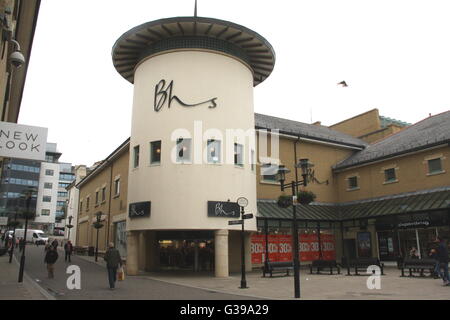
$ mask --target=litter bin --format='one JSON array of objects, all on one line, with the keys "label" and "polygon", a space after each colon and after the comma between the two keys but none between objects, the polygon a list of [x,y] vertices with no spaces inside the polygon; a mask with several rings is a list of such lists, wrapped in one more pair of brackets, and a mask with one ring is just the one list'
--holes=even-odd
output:
[{"label": "litter bin", "polygon": [[88,256],[94,256],[95,254],[95,247],[91,246],[88,248]]}]

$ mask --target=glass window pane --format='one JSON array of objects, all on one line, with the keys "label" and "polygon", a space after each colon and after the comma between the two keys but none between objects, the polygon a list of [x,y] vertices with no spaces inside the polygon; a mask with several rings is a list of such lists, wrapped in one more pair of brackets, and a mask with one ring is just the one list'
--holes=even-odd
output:
[{"label": "glass window pane", "polygon": [[221,159],[221,141],[215,140],[208,140],[207,145],[207,159],[208,163],[220,163]]},{"label": "glass window pane", "polygon": [[177,154],[177,162],[191,161],[191,139],[181,138],[177,140],[177,150],[176,148]]},{"label": "glass window pane", "polygon": [[153,141],[155,142],[151,142],[151,146],[150,163],[153,164],[159,164],[161,161],[161,141]]},{"label": "glass window pane", "polygon": [[429,172],[430,173],[442,172],[442,166],[441,159],[439,158],[436,159],[428,160],[428,164]]}]

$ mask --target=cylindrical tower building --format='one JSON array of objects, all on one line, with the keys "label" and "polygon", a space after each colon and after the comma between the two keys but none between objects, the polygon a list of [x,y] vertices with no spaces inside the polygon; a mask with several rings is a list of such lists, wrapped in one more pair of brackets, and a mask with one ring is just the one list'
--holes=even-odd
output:
[{"label": "cylindrical tower building", "polygon": [[[139,268],[154,269],[164,264],[174,264],[167,257],[169,250],[193,249],[193,269],[200,270],[206,259],[201,250],[211,249],[214,253],[210,265],[214,267],[216,276],[227,276],[229,271],[238,270],[240,253],[239,238],[240,225],[229,225],[229,221],[241,219],[236,200],[240,197],[246,197],[249,203],[244,212],[256,214],[256,156],[253,87],[265,80],[273,70],[275,59],[274,50],[264,38],[255,32],[237,24],[216,19],[199,17],[176,17],[146,23],[131,30],[118,39],[113,49],[113,62],[118,72],[134,85],[134,93],[128,186],[128,200],[129,214],[127,219],[128,245],[139,246],[128,251],[127,264],[129,274],[136,274]],[[245,220],[246,232],[256,231],[256,218]],[[250,249],[246,248],[247,260],[250,261]],[[172,248],[163,247],[168,243]],[[177,261],[182,266],[185,261]]]}]

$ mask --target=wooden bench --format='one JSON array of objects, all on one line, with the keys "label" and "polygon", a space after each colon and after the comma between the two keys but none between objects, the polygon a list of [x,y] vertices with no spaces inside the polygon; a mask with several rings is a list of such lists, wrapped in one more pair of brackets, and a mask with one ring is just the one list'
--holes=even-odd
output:
[{"label": "wooden bench", "polygon": [[320,274],[320,271],[323,269],[329,269],[330,271],[330,275],[334,274],[333,273],[333,269],[336,269],[338,274],[340,274],[340,269],[335,260],[314,260],[310,266],[310,274],[313,274],[313,269],[315,269],[317,270],[316,274]]},{"label": "wooden bench", "polygon": [[380,268],[381,274],[382,275],[384,275],[384,264],[380,262],[378,258],[362,258],[350,259],[348,262],[347,259],[343,258],[342,265],[342,266],[347,268],[347,275],[351,275],[350,269],[354,269],[355,273],[355,275],[359,275],[359,271],[363,269],[366,273],[368,267],[374,265],[378,266]]},{"label": "wooden bench", "polygon": [[263,273],[263,277],[265,277],[266,273],[269,273],[271,278],[272,277],[274,273],[286,273],[286,276],[289,276],[289,271],[294,269],[293,268],[293,263],[292,261],[280,262],[272,262],[268,261],[265,266],[262,267]]},{"label": "wooden bench", "polygon": [[424,271],[429,269],[430,275],[428,276],[433,277],[436,264],[436,260],[432,259],[405,259],[401,268],[401,276],[403,277],[405,276],[404,271],[405,269],[409,270],[409,277],[413,277],[414,272],[415,273],[419,273],[419,277],[424,277]]}]

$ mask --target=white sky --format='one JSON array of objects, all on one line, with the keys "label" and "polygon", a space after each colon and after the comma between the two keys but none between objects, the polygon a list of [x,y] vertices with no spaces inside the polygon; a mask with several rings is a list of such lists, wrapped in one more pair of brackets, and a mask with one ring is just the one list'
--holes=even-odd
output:
[{"label": "white sky", "polygon": [[[322,125],[330,125],[377,107],[382,115],[413,123],[417,122],[428,116],[450,110],[450,1],[378,0],[374,1],[356,0],[279,0],[198,0],[198,15],[231,21],[245,26],[259,33],[271,43],[277,54],[275,70],[264,83],[255,88],[255,112],[306,122],[322,121]],[[105,158],[130,136],[133,87],[115,71],[111,58],[111,47],[123,33],[140,24],[162,18],[193,15],[195,0],[44,0],[42,3],[19,121],[23,124],[50,128],[48,142],[56,142],[65,162],[90,165]],[[347,89],[335,85],[344,79],[349,85]]]}]

